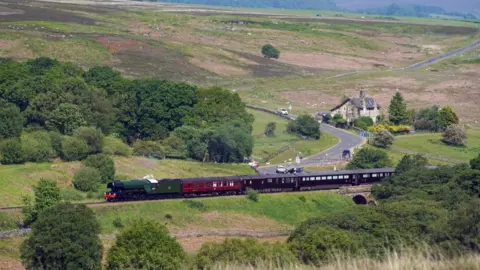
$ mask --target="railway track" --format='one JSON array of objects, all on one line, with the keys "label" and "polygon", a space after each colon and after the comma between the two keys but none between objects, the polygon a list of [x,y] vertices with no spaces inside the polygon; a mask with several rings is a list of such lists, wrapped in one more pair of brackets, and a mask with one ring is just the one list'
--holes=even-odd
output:
[{"label": "railway track", "polygon": [[[121,201],[113,202],[107,202],[103,201],[99,202],[88,202],[82,203],[90,207],[114,206],[118,205],[129,204],[136,204],[140,203],[170,200],[189,199],[194,199],[199,198],[208,199],[220,197],[233,197],[244,196],[244,194],[237,195],[230,195],[208,196],[187,197],[169,198],[157,198],[138,200]],[[294,191],[287,191],[290,193],[298,193],[320,191],[327,191],[340,190],[346,187],[353,187],[349,185],[347,186],[341,186],[337,188],[328,188],[316,190]],[[24,206],[13,206],[9,207],[0,207],[0,212],[18,212],[22,210]],[[355,187],[358,187],[367,188],[371,187],[374,184],[361,184]],[[288,192],[273,192],[271,193],[262,193],[265,194],[274,194],[287,193]],[[342,193],[342,195],[346,195],[348,193]],[[73,203],[76,204],[83,204],[81,203]]]}]

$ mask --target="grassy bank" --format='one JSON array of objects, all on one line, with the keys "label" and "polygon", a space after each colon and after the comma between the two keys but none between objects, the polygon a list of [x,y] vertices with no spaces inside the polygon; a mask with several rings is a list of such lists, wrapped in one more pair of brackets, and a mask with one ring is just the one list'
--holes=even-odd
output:
[{"label": "grassy bank", "polygon": [[110,233],[116,230],[113,224],[114,219],[120,218],[127,225],[132,219],[141,218],[151,218],[162,222],[166,222],[171,230],[189,230],[208,229],[264,231],[266,232],[290,228],[311,217],[323,215],[354,205],[350,198],[338,195],[334,192],[320,191],[318,192],[284,193],[276,194],[261,194],[258,202],[253,202],[244,196],[226,197],[220,197],[186,200],[182,199],[115,205],[107,207],[97,207],[93,208],[96,213],[103,232]]},{"label": "grassy bank", "polygon": [[[53,163],[28,163],[21,165],[16,165],[0,166],[0,200],[0,207],[22,205],[22,196],[33,194],[32,187],[42,178],[55,180],[62,190],[79,199],[86,198],[86,193],[76,192],[73,188],[71,182],[74,173],[80,166],[80,162],[62,162],[58,161]],[[141,157],[115,157],[115,165],[117,178],[124,179],[140,178],[146,175],[153,174],[157,178],[189,177],[240,175],[254,174],[253,170],[245,164],[222,164],[204,163],[192,161],[174,160],[163,160],[149,159]],[[103,189],[98,192],[103,194]]]},{"label": "grassy bank", "polygon": [[[280,117],[267,113],[254,110],[247,110],[256,117],[253,126],[254,144],[253,155],[254,159],[259,160],[266,158],[283,147],[290,146],[288,149],[271,158],[270,163],[275,164],[282,163],[286,160],[295,158],[298,152],[302,152],[306,156],[312,155],[327,149],[338,143],[338,138],[328,133],[322,132],[320,140],[304,140],[295,135],[286,133],[288,121]],[[264,136],[265,126],[270,122],[276,122],[276,131],[275,136],[270,137]]]},{"label": "grassy bank", "polygon": [[442,158],[451,159],[467,162],[478,155],[480,152],[480,131],[476,130],[468,130],[467,133],[468,137],[466,145],[462,147],[448,146],[441,141],[441,134],[437,133],[429,133],[412,135],[402,136],[397,136],[391,149],[400,151],[404,150],[418,152]]}]

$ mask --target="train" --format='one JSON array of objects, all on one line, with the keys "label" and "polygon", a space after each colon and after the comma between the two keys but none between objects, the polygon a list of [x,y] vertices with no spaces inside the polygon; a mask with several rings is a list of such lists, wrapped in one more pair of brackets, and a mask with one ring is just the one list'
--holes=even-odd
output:
[{"label": "train", "polygon": [[252,175],[236,176],[166,179],[156,179],[151,176],[133,180],[125,181],[116,180],[107,184],[107,190],[104,194],[104,199],[109,202],[132,200],[140,200],[170,198],[230,195],[235,195],[246,194],[248,189],[252,189],[262,193],[332,189],[338,188],[342,186],[364,184],[377,182],[396,173],[394,168],[377,168],[375,169],[341,170],[313,172],[307,172],[288,174]]}]

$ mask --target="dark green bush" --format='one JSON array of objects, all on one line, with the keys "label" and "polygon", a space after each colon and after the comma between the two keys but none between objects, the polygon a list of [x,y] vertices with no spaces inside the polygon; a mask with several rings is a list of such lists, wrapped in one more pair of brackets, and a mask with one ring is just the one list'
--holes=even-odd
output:
[{"label": "dark green bush", "polygon": [[73,136],[86,142],[88,146],[89,150],[89,154],[101,153],[104,145],[104,136],[101,130],[96,128],[90,127],[79,127],[73,132]]},{"label": "dark green bush", "polygon": [[168,234],[168,230],[164,225],[154,221],[135,221],[132,225],[125,229],[117,238],[115,245],[109,250],[107,260],[107,270],[118,269],[156,269],[175,270],[180,269],[184,262],[186,255],[180,244],[172,237]]},{"label": "dark green bush", "polygon": [[64,136],[61,143],[62,147],[62,154],[61,156],[63,160],[68,161],[82,160],[88,156],[89,150],[87,143],[83,140],[75,137],[65,136]]},{"label": "dark green bush", "polygon": [[53,132],[49,132],[50,139],[50,143],[52,147],[52,148],[55,152],[55,156],[60,157],[58,156],[62,156],[62,136],[60,133],[52,131]]},{"label": "dark green bush", "polygon": [[24,133],[21,137],[21,141],[24,153],[26,157],[26,161],[35,162],[49,162],[52,158],[56,157],[56,153],[52,147],[50,135],[44,131],[36,131],[29,133]]},{"label": "dark green bush", "polygon": [[21,164],[25,163],[25,161],[26,157],[20,141],[19,139],[6,139],[8,140],[1,141],[0,144],[0,163],[3,164]]},{"label": "dark green bush", "polygon": [[233,238],[229,238],[220,243],[205,243],[198,252],[195,259],[196,267],[200,269],[207,269],[216,263],[230,263],[248,266],[255,266],[262,261],[267,261],[272,263],[274,268],[283,268],[292,263],[298,262],[293,254],[286,245],[279,243],[259,243],[257,239],[250,238],[243,240]]},{"label": "dark green bush", "polygon": [[363,148],[356,153],[351,161],[347,164],[346,169],[363,169],[380,168],[391,167],[391,162],[387,154],[380,150],[368,148]]},{"label": "dark green bush", "polygon": [[334,258],[335,255],[339,253],[348,254],[353,254],[358,250],[358,245],[353,236],[350,232],[344,230],[336,229],[326,226],[312,226],[302,230],[301,232],[297,232],[288,239],[288,244],[295,253],[299,259],[305,263],[312,264],[319,264],[330,259]]},{"label": "dark green bush", "polygon": [[73,184],[75,188],[76,189],[85,192],[93,191],[97,191],[99,187],[99,185],[102,181],[101,173],[95,168],[83,166],[75,172],[73,179]]},{"label": "dark green bush", "polygon": [[103,153],[108,155],[129,156],[132,154],[132,149],[120,139],[110,136],[104,138],[104,140]]},{"label": "dark green bush", "polygon": [[19,137],[22,131],[24,119],[23,118],[19,108],[15,104],[7,102],[1,98],[1,92],[0,95],[0,140],[8,138],[14,138]]},{"label": "dark green bush", "polygon": [[374,123],[371,117],[365,116],[363,117],[362,117],[355,119],[354,124],[354,126],[361,129],[366,130],[368,129],[368,127],[372,126]]},{"label": "dark green bush", "polygon": [[85,199],[84,193],[81,192],[77,190],[69,188],[65,188],[60,190],[60,193],[62,200],[67,201],[72,201],[70,202],[76,201],[80,201],[84,199]]},{"label": "dark green bush", "polygon": [[68,203],[60,203],[41,214],[36,222],[32,226],[32,230],[28,238],[22,245],[20,249],[22,262],[27,269],[84,269],[101,270],[102,248],[101,242],[98,236],[100,232],[100,227],[92,210],[84,205],[76,205]]},{"label": "dark green bush", "polygon": [[247,196],[248,199],[254,201],[254,202],[258,202],[259,198],[259,195],[258,191],[255,190],[250,188],[247,188],[246,192]]},{"label": "dark green bush", "polygon": [[92,155],[87,157],[82,163],[84,166],[89,167],[96,168],[99,172],[101,175],[101,181],[104,183],[112,182],[114,180],[115,172],[115,167],[114,162],[112,158],[104,154],[95,154],[97,155]]},{"label": "dark green bush", "polygon": [[280,55],[280,51],[274,47],[270,44],[266,44],[262,47],[261,52],[264,57],[270,58],[274,58],[278,59]]},{"label": "dark green bush", "polygon": [[195,200],[191,200],[187,199],[188,200],[183,200],[184,204],[185,202],[189,208],[196,209],[201,211],[205,211],[208,209],[202,201]]},{"label": "dark green bush", "polygon": [[121,218],[119,217],[118,217],[114,219],[112,223],[115,228],[123,228],[124,226]]},{"label": "dark green bush", "polygon": [[165,151],[163,147],[160,143],[153,141],[139,141],[133,144],[133,150],[136,155],[147,157],[151,157],[159,159],[163,159],[165,156]]},{"label": "dark green bush", "polygon": [[373,145],[380,148],[390,148],[393,143],[395,138],[394,137],[389,131],[385,130],[380,130],[373,136],[371,144]]}]

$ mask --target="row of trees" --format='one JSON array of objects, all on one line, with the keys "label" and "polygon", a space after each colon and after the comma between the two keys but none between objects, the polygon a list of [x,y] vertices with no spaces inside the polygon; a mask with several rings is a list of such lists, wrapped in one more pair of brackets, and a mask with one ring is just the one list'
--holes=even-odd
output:
[{"label": "row of trees", "polygon": [[[480,221],[480,205],[478,183],[480,172],[480,155],[468,164],[426,170],[427,160],[421,156],[405,156],[397,166],[397,173],[372,188],[372,193],[379,202],[379,207],[352,206],[325,216],[310,219],[300,224],[284,244],[264,244],[252,239],[243,240],[229,239],[221,243],[208,243],[203,245],[192,262],[199,269],[206,269],[219,262],[254,266],[263,261],[268,261],[273,267],[284,268],[295,263],[322,264],[340,254],[365,257],[380,258],[389,251],[409,247],[417,247],[427,244],[437,249],[440,256],[460,256],[466,252],[480,250],[480,239],[477,234]],[[53,181],[41,180],[35,189],[35,204],[24,210],[33,223],[31,236],[21,246],[21,258],[27,269],[101,269],[102,247],[98,236],[100,228],[92,211],[83,205],[74,205],[62,202],[59,190]],[[179,269],[185,265],[186,254],[176,240],[171,237],[163,224],[146,220],[137,220],[121,231],[106,257],[107,269]],[[366,148],[360,151],[348,166],[352,168],[374,168],[392,165],[383,152]]]},{"label": "row of trees", "polygon": [[[138,146],[140,154],[164,156],[172,152],[179,155],[205,161],[228,162],[238,162],[250,154],[252,149],[251,136],[253,116],[246,112],[245,105],[237,94],[218,87],[199,89],[192,85],[153,79],[142,79],[134,80],[125,78],[108,67],[94,67],[85,72],[80,68],[68,63],[62,63],[49,58],[39,58],[21,63],[5,59],[0,59],[0,141],[11,139],[15,140],[2,143],[4,149],[20,149],[19,145],[24,143],[23,137],[39,136],[46,139],[45,131],[58,134],[52,143],[66,145],[65,150],[56,154],[67,160],[76,160],[85,158],[89,154],[99,153],[98,149],[92,150],[87,137],[84,143],[79,141],[76,133],[91,127],[102,134],[121,138],[126,143],[133,146],[140,141],[150,141]],[[8,161],[9,157],[2,156],[6,163],[22,163],[22,158]],[[185,134],[185,130],[196,130],[195,136],[179,136]],[[67,151],[72,144],[78,154],[72,156]],[[43,161],[56,156],[47,154]],[[225,132],[229,128],[234,128],[236,132]],[[22,148],[30,151],[31,146],[27,145]],[[85,142],[89,150],[83,150]],[[173,134],[179,127],[184,129]],[[229,150],[223,151],[224,146],[228,146]],[[32,131],[42,132],[30,135]]]}]

